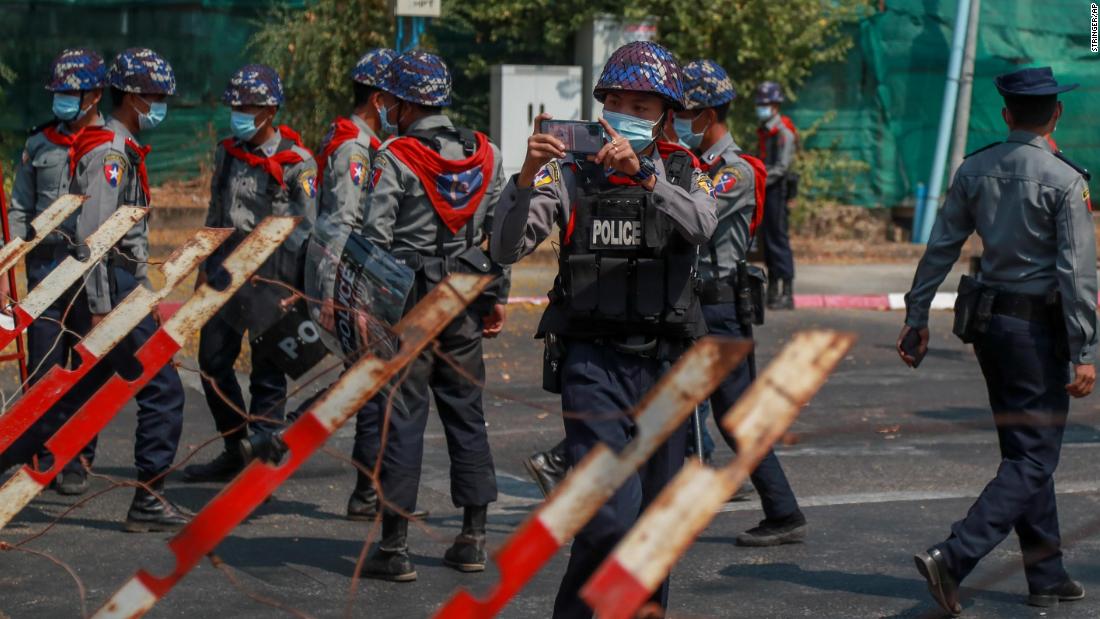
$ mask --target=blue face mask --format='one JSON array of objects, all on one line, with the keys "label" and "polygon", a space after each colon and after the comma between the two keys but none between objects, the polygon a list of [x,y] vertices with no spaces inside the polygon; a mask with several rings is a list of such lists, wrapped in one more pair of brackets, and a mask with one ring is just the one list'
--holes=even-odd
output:
[{"label": "blue face mask", "polygon": [[70,122],[79,120],[85,116],[92,106],[90,106],[86,109],[79,108],[83,97],[74,95],[69,95],[61,93],[55,93],[53,98],[52,109],[54,116],[61,121]]},{"label": "blue face mask", "polygon": [[678,137],[680,144],[689,149],[695,149],[699,147],[702,142],[705,131],[697,133],[692,131],[692,126],[694,121],[698,116],[694,118],[688,119],[683,119],[678,117],[674,118],[674,129]]},{"label": "blue face mask", "polygon": [[148,113],[141,113],[139,110],[139,128],[142,130],[152,129],[159,125],[166,118],[167,112],[167,103],[163,102],[156,102],[150,103],[139,97],[139,99],[148,104],[150,108]]},{"label": "blue face mask", "polygon": [[766,105],[764,106],[756,106],[755,111],[756,115],[761,122],[766,121],[771,118],[772,114],[772,110],[771,106]]},{"label": "blue face mask", "polygon": [[255,123],[255,115],[236,111],[232,111],[230,119],[231,129],[233,136],[242,141],[247,141],[253,138],[260,128]]},{"label": "blue face mask", "polygon": [[627,139],[634,151],[638,152],[643,150],[655,140],[653,130],[659,122],[647,120],[630,115],[604,110],[603,117],[615,132]]},{"label": "blue face mask", "polygon": [[389,115],[390,109],[397,107],[396,103],[392,108],[388,108],[384,105],[378,108],[377,109],[379,115],[381,131],[387,136],[399,136],[399,129],[397,125],[390,122],[389,119]]}]

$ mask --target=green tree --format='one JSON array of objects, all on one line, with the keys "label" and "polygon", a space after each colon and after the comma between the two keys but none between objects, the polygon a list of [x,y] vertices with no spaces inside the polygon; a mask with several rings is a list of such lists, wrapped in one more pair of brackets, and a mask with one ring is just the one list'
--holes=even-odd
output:
[{"label": "green tree", "polygon": [[287,97],[280,118],[300,131],[308,144],[316,146],[334,117],[349,114],[352,103],[352,83],[348,74],[362,53],[371,48],[391,45],[392,18],[389,14],[387,0],[317,0],[304,10],[285,8],[276,10],[249,41],[249,49],[256,57],[278,69],[283,79]]}]

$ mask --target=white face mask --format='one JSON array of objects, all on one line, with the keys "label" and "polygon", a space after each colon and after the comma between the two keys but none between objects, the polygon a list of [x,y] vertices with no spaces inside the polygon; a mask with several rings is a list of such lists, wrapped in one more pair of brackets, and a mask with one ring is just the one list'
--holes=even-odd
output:
[{"label": "white face mask", "polygon": [[761,122],[769,120],[773,114],[771,105],[767,106],[755,106],[755,112],[757,117]]}]

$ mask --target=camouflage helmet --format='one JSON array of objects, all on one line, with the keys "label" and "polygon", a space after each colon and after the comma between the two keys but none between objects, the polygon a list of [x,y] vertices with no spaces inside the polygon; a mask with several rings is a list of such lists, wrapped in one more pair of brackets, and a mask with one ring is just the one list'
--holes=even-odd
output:
[{"label": "camouflage helmet", "polygon": [[779,84],[773,81],[765,81],[756,88],[754,99],[756,104],[760,105],[775,104],[782,103],[784,100],[783,92]]},{"label": "camouflage helmet", "polygon": [[108,81],[111,86],[125,92],[144,94],[156,94],[171,95],[175,94],[176,84],[174,72],[168,62],[154,51],[146,48],[130,48],[119,54],[114,60],[108,73]]},{"label": "camouflage helmet", "polygon": [[261,64],[249,64],[241,68],[233,74],[222,96],[222,101],[225,105],[234,106],[256,105],[261,106],[280,106],[285,101],[280,77],[277,71],[269,66]]},{"label": "camouflage helmet", "polygon": [[386,69],[377,87],[404,101],[430,107],[444,107],[451,105],[451,75],[443,59],[433,54],[418,50],[411,50],[396,57]]},{"label": "camouflage helmet", "polygon": [[593,95],[598,101],[603,102],[608,92],[617,90],[650,93],[660,96],[677,110],[684,109],[681,67],[671,52],[657,43],[645,41],[635,41],[618,48],[610,57],[593,91]]},{"label": "camouflage helmet", "polygon": [[73,48],[62,51],[51,63],[50,77],[45,89],[52,92],[93,90],[104,87],[107,82],[107,68],[101,56],[94,51],[84,48]]},{"label": "camouflage helmet", "polygon": [[735,99],[736,94],[731,81],[727,73],[717,62],[707,59],[700,59],[683,66],[683,84],[686,109],[691,110],[710,108],[721,106]]},{"label": "camouflage helmet", "polygon": [[388,48],[377,48],[368,51],[360,58],[351,72],[351,79],[355,82],[369,86],[378,86],[388,66],[397,56],[397,52]]}]

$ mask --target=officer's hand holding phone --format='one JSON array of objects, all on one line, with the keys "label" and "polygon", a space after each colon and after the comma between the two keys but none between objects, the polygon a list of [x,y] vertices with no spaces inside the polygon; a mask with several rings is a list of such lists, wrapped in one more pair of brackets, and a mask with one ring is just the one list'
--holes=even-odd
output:
[{"label": "officer's hand holding phone", "polygon": [[[638,157],[628,141],[616,132],[605,119],[601,118],[599,121],[607,133],[609,141],[593,158],[594,162],[614,170],[629,177],[633,177],[640,171],[641,167]],[[656,176],[651,176],[640,184],[648,190],[652,190],[656,182]]]},{"label": "officer's hand holding phone", "polygon": [[913,330],[908,325],[904,325],[898,337],[896,348],[900,357],[906,365],[915,368],[920,364],[928,350],[929,336],[929,331],[927,327],[917,330]]},{"label": "officer's hand holding phone", "polygon": [[566,157],[565,145],[558,139],[551,135],[542,132],[542,121],[552,119],[551,114],[541,113],[534,120],[534,133],[528,140],[528,146],[525,159],[517,178],[517,187],[522,188],[530,188],[536,175],[542,168],[553,160]]}]

